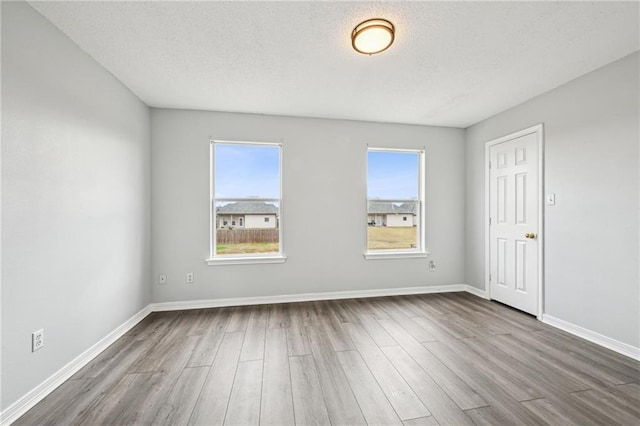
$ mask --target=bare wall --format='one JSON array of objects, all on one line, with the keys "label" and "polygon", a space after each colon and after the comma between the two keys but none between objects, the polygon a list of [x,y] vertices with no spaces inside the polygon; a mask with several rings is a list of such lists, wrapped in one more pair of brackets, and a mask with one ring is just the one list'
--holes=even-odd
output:
[{"label": "bare wall", "polygon": [[[458,129],[346,121],[180,110],[152,109],[152,241],[153,301],[159,302],[225,298],[266,296],[463,283],[464,273],[464,130]],[[209,255],[209,148],[211,139],[283,142],[283,216],[284,250],[288,258],[285,264],[215,266],[207,266],[205,260]],[[428,259],[365,260],[363,256],[366,244],[366,145],[380,147],[426,148],[426,246],[437,265],[436,272],[428,272]],[[156,278],[161,272],[168,275],[168,285],[159,285]],[[185,284],[186,272],[195,273],[195,284]]]},{"label": "bare wall", "polygon": [[[7,407],[108,334],[148,304],[150,300],[150,146],[149,109],[118,81],[25,2],[2,2],[2,274],[2,410]],[[44,327],[45,347],[37,352],[31,353],[31,332]]]},{"label": "bare wall", "polygon": [[545,123],[545,177],[546,193],[556,193],[556,206],[545,206],[545,313],[636,347],[640,346],[639,205],[639,115],[639,56],[637,52],[467,129],[466,186],[466,227],[468,236],[466,254],[466,283],[484,290],[484,231],[484,155],[486,142],[539,123]]}]

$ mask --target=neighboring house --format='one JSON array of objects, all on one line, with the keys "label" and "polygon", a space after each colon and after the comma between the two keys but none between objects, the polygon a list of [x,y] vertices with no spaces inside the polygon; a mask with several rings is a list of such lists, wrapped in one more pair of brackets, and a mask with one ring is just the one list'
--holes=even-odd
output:
[{"label": "neighboring house", "polygon": [[278,228],[278,209],[275,205],[263,202],[238,202],[229,204],[216,208],[216,229],[227,228]]},{"label": "neighboring house", "polygon": [[368,201],[368,213],[367,222],[370,226],[403,227],[417,226],[416,203],[409,203],[395,204],[391,202],[375,201]]}]

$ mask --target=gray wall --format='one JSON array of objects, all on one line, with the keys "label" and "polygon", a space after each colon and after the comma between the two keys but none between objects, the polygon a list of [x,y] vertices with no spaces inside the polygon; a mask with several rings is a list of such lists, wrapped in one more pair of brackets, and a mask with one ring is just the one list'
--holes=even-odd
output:
[{"label": "gray wall", "polygon": [[[240,114],[157,109],[152,109],[152,244],[153,300],[157,302],[327,292],[462,283],[464,276],[464,130],[458,129]],[[277,141],[283,142],[283,225],[285,253],[288,257],[286,264],[207,266],[204,261],[209,255],[209,137],[228,140]],[[364,260],[363,255],[366,244],[366,144],[381,147],[426,148],[426,245],[437,265],[436,272],[428,272],[428,259]],[[157,277],[161,273],[168,274],[168,285],[157,285]],[[185,284],[186,272],[195,272],[195,284]]]},{"label": "gray wall", "polygon": [[[126,88],[26,3],[2,2],[2,285],[2,406],[3,410],[116,328],[150,302],[150,144],[149,109]],[[31,332],[44,327],[45,348],[31,354]]]},{"label": "gray wall", "polygon": [[545,177],[546,193],[556,193],[556,205],[545,207],[545,313],[636,347],[640,346],[639,207],[639,54],[635,53],[467,129],[466,186],[466,230],[468,235],[466,257],[466,283],[484,289],[484,164],[485,142],[542,122],[545,127]]}]

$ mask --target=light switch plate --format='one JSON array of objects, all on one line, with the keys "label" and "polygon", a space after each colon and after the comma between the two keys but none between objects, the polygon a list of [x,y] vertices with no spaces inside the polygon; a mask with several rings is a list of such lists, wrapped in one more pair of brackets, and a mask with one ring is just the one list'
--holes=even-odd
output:
[{"label": "light switch plate", "polygon": [[546,195],[546,204],[550,206],[556,205],[555,204],[555,193],[551,193]]}]

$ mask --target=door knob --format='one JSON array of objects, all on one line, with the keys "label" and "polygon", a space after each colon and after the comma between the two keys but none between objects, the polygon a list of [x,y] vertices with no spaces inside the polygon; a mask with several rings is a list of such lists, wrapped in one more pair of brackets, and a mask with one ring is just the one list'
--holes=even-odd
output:
[{"label": "door knob", "polygon": [[527,233],[526,232],[525,237],[529,239],[533,239],[537,236],[536,235],[535,233]]}]

